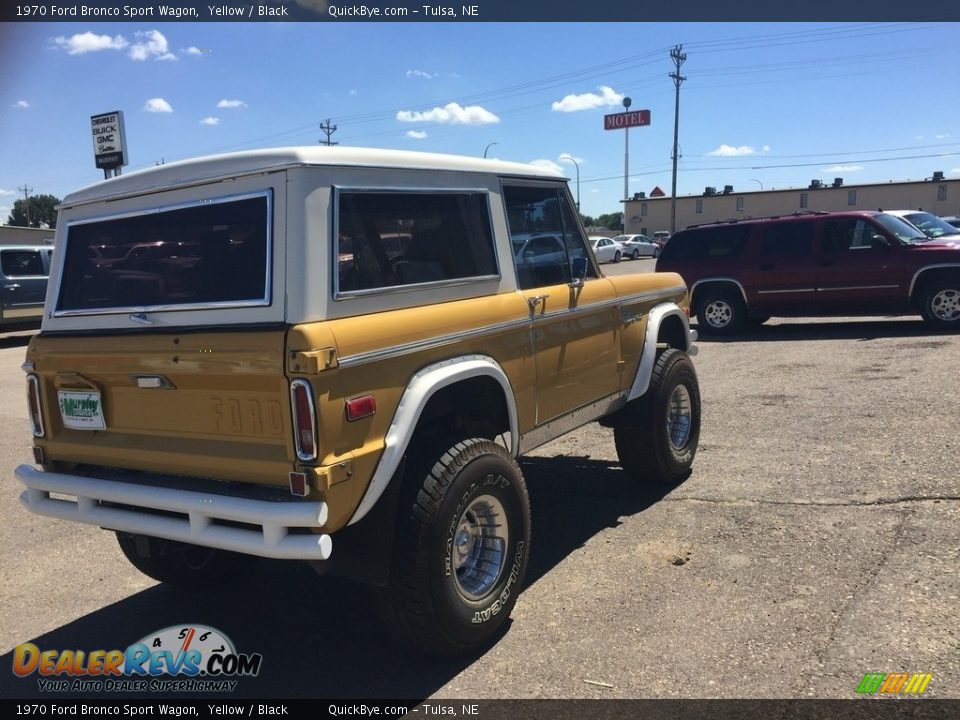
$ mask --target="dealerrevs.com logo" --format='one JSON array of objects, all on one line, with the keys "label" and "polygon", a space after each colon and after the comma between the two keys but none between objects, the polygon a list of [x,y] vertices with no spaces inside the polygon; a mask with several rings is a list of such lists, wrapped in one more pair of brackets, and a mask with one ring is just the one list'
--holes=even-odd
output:
[{"label": "dealerrevs.com logo", "polygon": [[239,677],[253,677],[258,675],[262,662],[262,654],[239,653],[230,639],[216,628],[195,624],[186,624],[166,628],[150,634],[123,650],[70,650],[42,649],[30,642],[17,645],[13,654],[13,674],[23,678],[37,675],[38,689],[43,692],[231,692],[237,688]]},{"label": "dealerrevs.com logo", "polygon": [[919,695],[924,693],[933,677],[932,673],[869,673],[865,674],[856,690],[857,695],[872,695],[877,694],[882,696],[905,695]]}]

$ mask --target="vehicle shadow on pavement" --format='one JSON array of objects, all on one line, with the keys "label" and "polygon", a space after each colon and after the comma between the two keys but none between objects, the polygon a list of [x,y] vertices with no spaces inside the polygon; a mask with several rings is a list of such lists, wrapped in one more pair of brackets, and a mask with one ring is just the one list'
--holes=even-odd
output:
[{"label": "vehicle shadow on pavement", "polygon": [[21,347],[25,348],[30,341],[33,335],[14,334],[6,335],[0,334],[0,349],[5,349]]},{"label": "vehicle shadow on pavement", "polygon": [[779,341],[840,340],[856,340],[865,341],[886,338],[911,337],[934,337],[949,336],[949,334],[935,330],[921,320],[895,319],[852,321],[812,321],[808,323],[773,323],[760,325],[729,336],[718,336],[700,333],[697,343],[764,342]]},{"label": "vehicle shadow on pavement", "polygon": [[[263,654],[262,668],[258,677],[240,679],[236,692],[206,696],[227,701],[239,698],[389,698],[419,701],[433,694],[476,660],[479,655],[453,659],[424,657],[393,642],[377,614],[371,590],[340,578],[318,576],[304,563],[252,559],[236,586],[213,592],[181,592],[162,585],[153,586],[37,637],[21,639],[43,650],[125,650],[128,646],[166,627],[199,624],[215,627],[232,640],[238,652]],[[524,458],[522,464],[530,489],[534,531],[527,586],[531,585],[600,531],[618,525],[621,517],[644,510],[663,495],[638,493],[617,465],[583,458],[562,456],[551,458]],[[37,673],[23,680],[12,675],[13,651],[0,656],[0,698],[55,697],[38,691]],[[134,697],[138,695],[78,693],[74,697]],[[87,592],[96,595],[98,578],[92,575]],[[191,696],[166,694],[165,700]],[[115,562],[124,562],[118,548]],[[57,700],[72,696],[56,694]]]}]

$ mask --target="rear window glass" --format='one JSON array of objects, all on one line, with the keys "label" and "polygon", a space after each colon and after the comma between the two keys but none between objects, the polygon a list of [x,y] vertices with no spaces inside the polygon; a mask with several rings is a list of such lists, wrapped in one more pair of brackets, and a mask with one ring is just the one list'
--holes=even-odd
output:
[{"label": "rear window glass", "polygon": [[57,305],[57,312],[144,309],[184,309],[191,306],[218,305],[264,305],[269,303],[269,195],[259,195],[240,199],[216,200],[200,205],[70,225],[68,231],[63,269]]},{"label": "rear window glass", "polygon": [[741,255],[751,226],[739,225],[690,229],[676,233],[663,248],[661,255],[662,261],[676,261],[734,257]]},{"label": "rear window glass", "polygon": [[486,193],[341,191],[338,193],[337,292],[344,293],[497,275]]}]

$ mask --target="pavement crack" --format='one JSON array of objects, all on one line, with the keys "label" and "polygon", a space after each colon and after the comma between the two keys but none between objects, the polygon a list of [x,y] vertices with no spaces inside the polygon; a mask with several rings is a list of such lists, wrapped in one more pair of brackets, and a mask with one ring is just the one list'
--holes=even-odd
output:
[{"label": "pavement crack", "polygon": [[842,502],[836,501],[773,500],[745,498],[718,498],[687,496],[669,496],[662,498],[662,502],[675,502],[688,501],[709,503],[725,505],[752,504],[782,506],[821,507],[867,507],[896,505],[925,502],[960,502],[960,496],[946,495],[933,495],[925,496],[915,495],[864,501],[851,500]]}]

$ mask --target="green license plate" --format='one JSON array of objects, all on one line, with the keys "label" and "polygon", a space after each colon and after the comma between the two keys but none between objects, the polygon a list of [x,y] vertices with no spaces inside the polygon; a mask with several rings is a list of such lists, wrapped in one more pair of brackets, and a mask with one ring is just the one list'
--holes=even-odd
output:
[{"label": "green license plate", "polygon": [[65,427],[84,430],[92,430],[105,429],[105,423],[103,413],[100,393],[93,391],[62,391],[58,392],[59,406],[63,423]]}]

